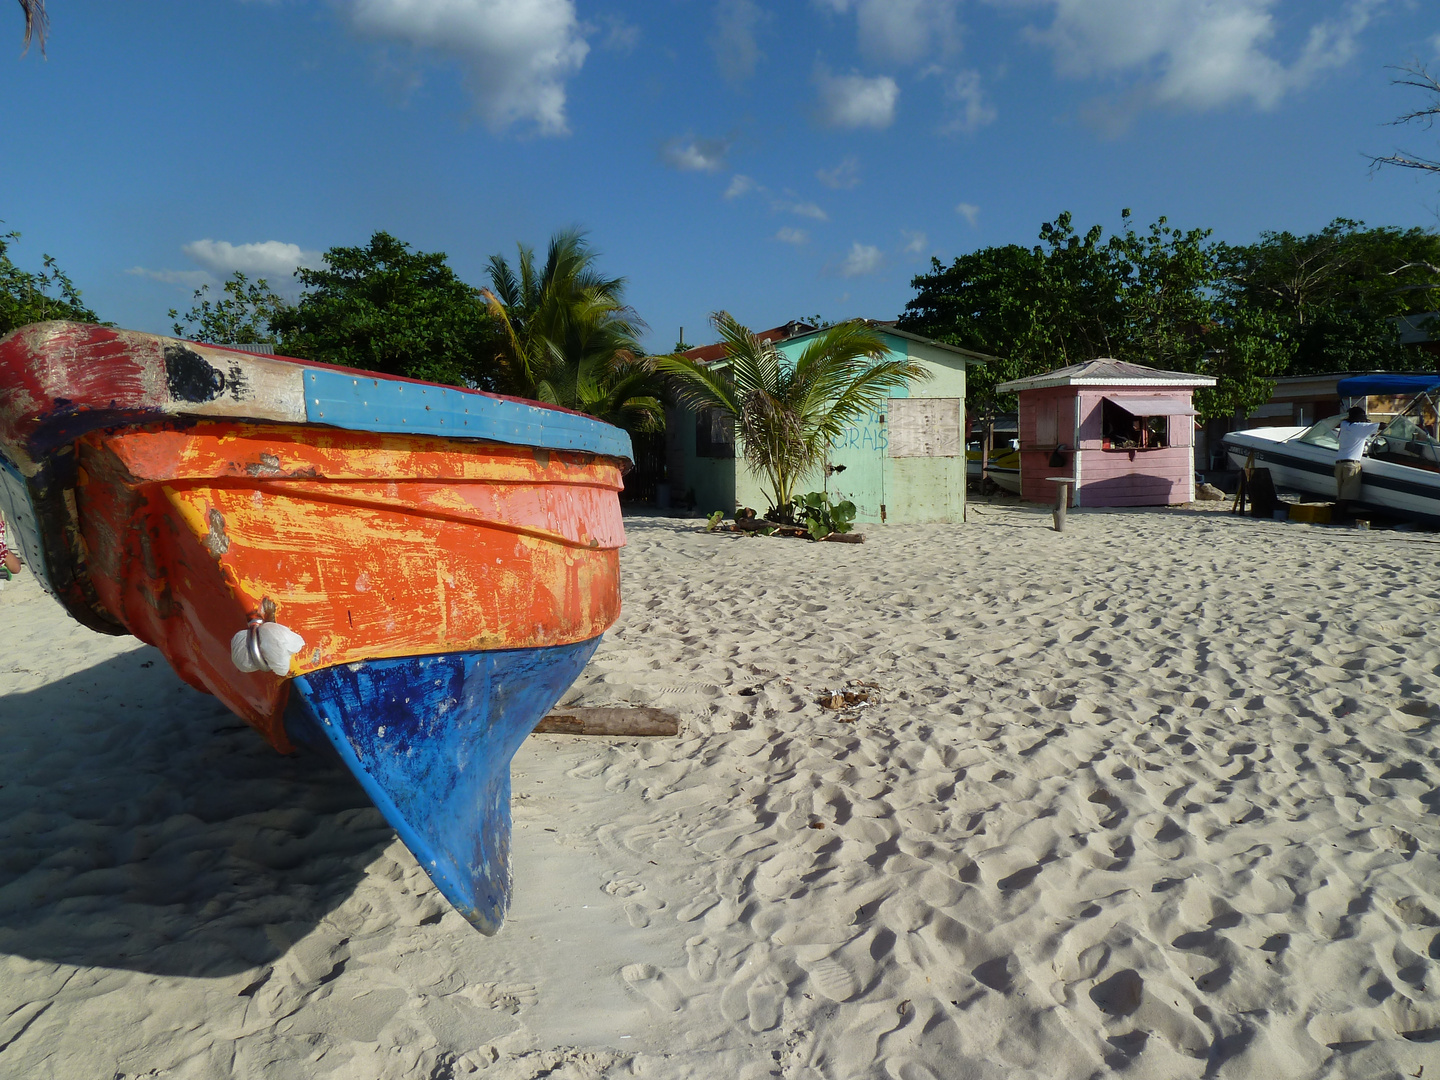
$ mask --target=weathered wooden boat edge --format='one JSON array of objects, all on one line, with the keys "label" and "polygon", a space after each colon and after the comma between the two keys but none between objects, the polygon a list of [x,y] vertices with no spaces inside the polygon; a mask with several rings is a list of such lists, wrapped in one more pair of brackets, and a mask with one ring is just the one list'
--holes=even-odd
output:
[{"label": "weathered wooden boat edge", "polygon": [[[111,484],[80,457],[166,433],[215,440],[216,427],[292,431],[296,442],[364,444],[373,454],[376,438],[401,442],[412,457],[430,452],[416,440],[436,440],[492,457],[531,458],[539,473],[586,473],[575,462],[610,463],[585,484],[613,503],[613,525],[589,518],[570,529],[512,521],[502,505],[492,514],[406,504],[426,520],[513,537],[518,551],[572,551],[568,564],[610,553],[593,588],[615,593],[552,645],[547,631],[523,647],[507,648],[501,633],[491,647],[425,651],[411,646],[398,655],[362,656],[340,664],[296,663],[286,675],[229,673],[228,680],[265,684],[284,715],[284,729],[266,735],[283,752],[288,732],[338,755],[456,909],[485,934],[502,925],[510,895],[509,763],[516,749],[584,666],[618,611],[618,548],[625,540],[618,507],[619,469],[632,456],[628,435],[589,416],[511,398],[83,324],[57,323],[26,327],[0,339],[0,506],[15,525],[22,553],[48,589],[81,624],[106,633],[142,635],[125,613],[145,604],[115,607],[118,586],[96,590],[86,552],[105,545],[83,529],[82,517],[121,513],[86,493]],[[335,703],[362,682],[410,688],[398,697],[424,706],[437,673],[462,686],[479,670],[495,693],[453,695],[428,723],[446,715],[454,724],[438,733],[428,757],[455,766],[430,768],[420,777],[385,762],[374,738],[363,706],[342,717]],[[119,471],[127,488],[154,488],[172,499],[166,513],[186,510],[174,498],[202,499],[189,509],[191,568],[225,569],[236,620],[269,593],[263,580],[224,565],[249,511],[241,507],[226,523],[211,506],[211,534],[194,528],[207,488]],[[261,454],[242,477],[215,481],[219,489],[248,491],[256,502],[295,495],[341,505],[314,488],[326,481],[294,463]],[[111,388],[95,377],[97,351],[129,372]],[[61,393],[70,362],[85,363],[86,393]],[[59,339],[69,351],[65,364],[33,354],[34,343]],[[6,377],[31,360],[46,378],[6,382]],[[153,641],[191,685],[217,692],[185,672],[164,641]],[[435,489],[438,467],[409,484]],[[118,536],[132,523],[116,516],[104,536]],[[485,560],[505,563],[492,539]],[[219,631],[203,647],[219,655]],[[526,490],[512,478],[501,486],[511,493]]]}]

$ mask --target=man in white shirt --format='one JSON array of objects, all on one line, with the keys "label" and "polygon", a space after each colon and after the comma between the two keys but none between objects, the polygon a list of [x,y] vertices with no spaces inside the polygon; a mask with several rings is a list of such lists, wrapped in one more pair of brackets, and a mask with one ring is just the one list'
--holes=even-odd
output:
[{"label": "man in white shirt", "polygon": [[1338,431],[1338,448],[1335,469],[1335,475],[1337,488],[1336,517],[1342,519],[1347,518],[1349,503],[1359,500],[1362,477],[1362,459],[1370,439],[1378,432],[1380,424],[1369,422],[1365,409],[1360,406],[1353,406],[1349,411],[1346,420],[1341,422]]}]

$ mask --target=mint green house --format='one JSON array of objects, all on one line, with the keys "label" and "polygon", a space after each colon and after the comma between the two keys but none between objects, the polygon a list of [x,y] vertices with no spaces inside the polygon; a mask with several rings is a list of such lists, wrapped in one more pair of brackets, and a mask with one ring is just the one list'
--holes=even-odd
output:
[{"label": "mint green house", "polygon": [[[895,392],[881,410],[851,424],[829,449],[827,478],[819,469],[798,490],[828,490],[833,500],[850,499],[857,507],[857,523],[959,522],[964,517],[966,478],[964,406],[967,367],[993,358],[898,330],[892,324],[871,322],[893,357],[906,357],[921,364],[931,375]],[[750,507],[763,514],[769,505],[760,479],[751,472],[736,447],[733,426],[725,416],[674,409],[667,411],[667,470],[671,497],[691,501],[702,512]],[[777,342],[777,349],[793,361],[819,331],[806,328]],[[712,345],[687,355],[714,362],[719,354]],[[759,335],[776,341],[773,330]]]}]

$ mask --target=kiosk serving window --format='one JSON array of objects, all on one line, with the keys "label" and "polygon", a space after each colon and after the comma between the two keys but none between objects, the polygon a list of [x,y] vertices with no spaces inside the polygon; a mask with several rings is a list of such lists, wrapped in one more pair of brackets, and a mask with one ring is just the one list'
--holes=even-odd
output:
[{"label": "kiosk serving window", "polygon": [[1164,448],[1170,446],[1170,416],[1185,411],[1178,403],[1162,398],[1106,398],[1102,401],[1102,444],[1105,449],[1127,450]]}]

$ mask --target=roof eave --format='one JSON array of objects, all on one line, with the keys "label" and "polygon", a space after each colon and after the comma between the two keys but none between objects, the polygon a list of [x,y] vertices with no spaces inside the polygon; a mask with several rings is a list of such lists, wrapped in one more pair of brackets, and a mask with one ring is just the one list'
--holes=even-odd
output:
[{"label": "roof eave", "polygon": [[1193,389],[1211,387],[1217,384],[1213,377],[1196,376],[1183,380],[1144,378],[1072,378],[1046,379],[1042,378],[1015,380],[997,385],[996,390],[1000,392],[1018,392],[1026,390],[1069,386],[1088,387],[1164,387],[1175,389]]}]

